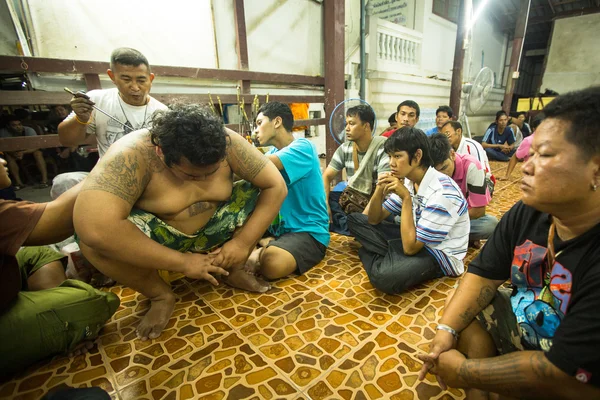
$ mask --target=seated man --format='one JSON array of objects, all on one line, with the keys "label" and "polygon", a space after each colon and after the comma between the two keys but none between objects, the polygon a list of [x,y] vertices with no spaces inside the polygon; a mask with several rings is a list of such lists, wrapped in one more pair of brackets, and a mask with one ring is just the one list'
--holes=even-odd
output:
[{"label": "seated man", "polygon": [[436,111],[436,126],[430,129],[425,132],[427,136],[430,136],[437,133],[441,133],[442,128],[447,122],[451,120],[453,116],[453,110],[448,106],[441,105]]},{"label": "seated man", "polygon": [[479,161],[484,169],[486,176],[486,182],[490,191],[490,195],[493,195],[496,179],[492,174],[487,155],[480,143],[472,139],[463,137],[462,125],[457,121],[448,121],[442,128],[442,132],[449,140],[451,146],[456,153],[470,155]]},{"label": "seated man", "polygon": [[489,128],[486,132],[481,143],[487,154],[489,159],[500,161],[508,161],[515,151],[515,136],[511,127],[507,126],[508,122],[508,115],[503,111],[498,111],[496,114],[496,125]]},{"label": "seated man", "polygon": [[[600,235],[600,140],[597,127],[600,123],[600,87],[593,87],[557,97],[544,108],[546,118],[536,130],[529,159],[523,166],[522,199],[505,214],[491,238],[476,258],[470,263],[468,272],[445,307],[428,355],[418,356],[424,362],[420,378],[428,371],[437,375],[439,382],[455,388],[466,388],[468,398],[488,398],[490,392],[513,398],[570,399],[600,399],[600,291],[600,247],[597,242]],[[513,288],[501,287],[508,278]]]},{"label": "seated man", "polygon": [[267,279],[278,279],[295,272],[303,274],[323,259],[330,239],[327,205],[316,147],[308,139],[300,138],[295,140],[292,131],[294,120],[292,112],[287,105],[276,102],[269,102],[260,107],[256,122],[256,138],[261,146],[274,146],[266,155],[280,171],[288,188],[288,194],[275,221],[269,228],[268,234],[274,236],[258,243],[264,245],[253,252],[250,258],[253,262],[252,268],[257,269]]},{"label": "seated man", "polygon": [[[448,177],[431,167],[429,144],[427,137],[421,130],[404,126],[394,133],[385,144],[385,149],[390,157],[391,172],[378,180],[377,187],[364,214],[354,213],[348,219],[350,231],[362,245],[359,255],[372,285],[385,293],[398,294],[422,282],[446,275],[457,276],[464,272],[463,259],[467,251],[469,229],[468,206],[458,186]],[[400,226],[383,221],[392,214],[401,216]]]},{"label": "seated man", "polygon": [[398,105],[397,109],[396,120],[398,124],[398,128],[405,127],[403,126],[414,127],[418,123],[420,114],[420,107],[415,101],[411,100],[406,100]]},{"label": "seated man", "polygon": [[389,127],[383,132],[382,132],[381,136],[386,137],[388,137],[392,135],[395,130],[397,130],[398,126],[396,119],[396,117],[397,113],[395,112],[393,113],[392,113],[388,119]]},{"label": "seated man", "polygon": [[[372,136],[375,115],[371,107],[366,105],[359,105],[348,109],[346,116],[346,142],[339,146],[323,174],[323,180],[326,196],[328,200],[328,209],[333,231],[341,233],[348,234],[346,220],[346,215],[352,212],[362,212],[371,196],[379,174],[389,171],[389,158],[383,148],[386,138],[379,136]],[[345,168],[349,186],[342,192],[333,192],[330,197],[331,183],[338,173]]]},{"label": "seated man", "polygon": [[486,183],[485,172],[479,161],[469,155],[457,154],[451,147],[447,137],[443,134],[435,134],[429,137],[432,163],[437,170],[450,177],[457,183],[468,204],[468,211],[470,222],[469,244],[476,248],[480,248],[480,241],[489,238],[498,223],[497,218],[486,213],[486,207],[492,198]]},{"label": "seated man", "polygon": [[[226,130],[218,116],[197,105],[174,105],[169,110],[156,112],[151,131],[144,129],[130,133],[113,144],[86,179],[75,207],[74,221],[83,254],[98,270],[120,283],[140,292],[151,300],[150,309],[137,328],[138,337],[144,340],[158,337],[172,314],[175,297],[169,285],[159,275],[158,270],[176,272],[195,279],[205,279],[214,284],[219,284],[212,274],[227,275],[226,269],[232,269],[227,281],[233,285],[264,291],[253,276],[242,270],[249,255],[276,215],[287,193],[285,183],[276,167],[241,136],[230,130]],[[233,183],[233,173],[245,180]]]},{"label": "seated man", "polygon": [[[19,164],[27,154],[31,154],[41,175],[41,187],[48,187],[48,178],[46,162],[42,152],[40,149],[31,149],[27,150],[6,153],[6,160],[8,161],[9,169],[14,180],[14,186],[15,190],[20,190],[24,185],[21,179],[20,174]],[[5,138],[25,136],[37,136],[35,130],[29,127],[23,126],[20,119],[15,116],[9,116],[7,122],[7,127],[3,129],[0,129],[0,138]]]},{"label": "seated man", "polygon": [[[65,274],[64,256],[45,247],[20,247],[55,243],[73,234],[73,208],[80,186],[73,188],[52,202],[40,204],[0,200],[0,327],[0,376],[11,373],[48,356],[67,351],[78,355],[92,347],[90,340],[96,337],[101,328],[119,307],[119,299],[114,293],[101,292],[82,282],[66,279]],[[0,189],[10,186],[11,182],[5,167],[6,162],[0,157]]]},{"label": "seated man", "polygon": [[[528,161],[531,144],[533,140],[533,133],[532,133],[524,139],[518,147],[515,153],[511,158],[509,162],[505,176],[497,178],[500,180],[509,180],[513,171],[516,166],[517,162],[523,162]],[[544,118],[544,114],[540,112],[532,122],[531,126],[534,131]]]}]

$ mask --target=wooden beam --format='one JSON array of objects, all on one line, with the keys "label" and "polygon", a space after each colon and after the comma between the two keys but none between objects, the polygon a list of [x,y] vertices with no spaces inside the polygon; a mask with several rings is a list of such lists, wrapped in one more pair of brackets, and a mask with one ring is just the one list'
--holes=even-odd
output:
[{"label": "wooden beam", "polygon": [[462,88],[464,57],[465,52],[464,47],[464,32],[466,20],[466,0],[459,0],[459,6],[457,26],[457,33],[455,43],[454,57],[451,84],[451,89],[449,103],[455,115],[459,116],[460,112],[460,108]]},{"label": "wooden beam", "polygon": [[553,4],[553,1],[552,0],[548,0],[548,4],[552,12],[552,14],[556,14]]},{"label": "wooden beam", "polygon": [[[324,77],[287,74],[270,73],[236,70],[196,68],[167,66],[152,66],[152,72],[159,76],[179,77],[223,81],[236,81],[245,79],[255,82],[261,82],[278,84],[297,84],[313,86],[324,86]],[[69,74],[77,75],[82,74],[105,74],[109,66],[109,62],[100,62],[73,60],[66,60],[46,58],[11,56],[0,56],[0,71],[20,73],[27,72],[39,72]],[[27,66],[25,72],[21,65],[23,60]]]},{"label": "wooden beam", "polygon": [[[0,138],[0,150],[9,152],[10,151],[18,151],[32,149],[50,148],[61,147],[62,145],[59,140],[57,134],[50,134],[46,135],[21,137],[7,138]],[[326,124],[326,118],[321,118],[319,119],[297,120],[294,122],[294,126],[317,126]],[[238,129],[238,124],[229,124],[225,126],[235,131]]]},{"label": "wooden beam", "polygon": [[[238,69],[243,70],[249,70],[249,60],[247,40],[247,34],[245,18],[244,0],[234,0],[234,12],[236,31],[236,48],[238,56]],[[252,114],[252,98],[248,101],[244,101],[244,110],[251,128],[254,123],[254,117]],[[249,95],[251,90],[251,83],[246,78],[238,81],[241,93],[244,97]],[[245,132],[245,134],[251,134],[251,132]]]},{"label": "wooden beam", "polygon": [[[70,94],[63,92],[23,91],[0,91],[0,105],[9,106],[40,105],[47,105],[68,104],[71,98]],[[187,103],[198,103],[203,104],[209,102],[208,94],[172,93],[152,93],[151,96],[164,103],[169,103],[175,100]],[[284,103],[324,103],[325,99],[324,95],[270,95],[269,100],[278,101]],[[218,94],[212,93],[213,101],[216,101],[216,96],[219,96],[223,104],[232,104],[237,102],[236,95],[230,94]],[[250,103],[254,97],[253,92],[244,97],[246,102]],[[266,102],[266,95],[262,94],[258,96],[260,104]]]},{"label": "wooden beam", "polygon": [[532,0],[520,0],[520,9],[515,30],[510,63],[508,79],[503,102],[503,110],[508,114],[511,110],[512,100],[515,88],[515,78],[513,78],[513,74],[519,71],[520,61],[525,33],[526,32],[529,9]]},{"label": "wooden beam", "polygon": [[[600,8],[594,7],[586,7],[588,8],[575,9],[561,12],[557,13],[550,17],[546,16],[542,17],[534,17],[529,19],[528,24],[533,25],[533,24],[548,23],[558,19],[576,16],[591,14],[600,12]],[[554,3],[555,7],[559,3]]]},{"label": "wooden beam", "polygon": [[96,89],[102,89],[101,83],[98,74],[84,74],[86,85],[88,91]]},{"label": "wooden beam", "polygon": [[[328,121],[338,103],[344,100],[345,96],[344,81],[344,56],[345,24],[345,5],[343,1],[328,0],[323,3],[324,13],[323,23],[324,25],[324,39],[325,47],[324,62],[325,84],[325,106],[326,120]],[[329,163],[338,145],[331,135],[326,135],[326,162]]]}]

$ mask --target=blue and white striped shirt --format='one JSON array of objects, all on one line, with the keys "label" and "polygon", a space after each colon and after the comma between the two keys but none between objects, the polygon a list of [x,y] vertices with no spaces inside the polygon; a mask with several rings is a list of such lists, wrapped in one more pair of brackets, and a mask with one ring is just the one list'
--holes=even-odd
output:
[{"label": "blue and white striped shirt", "polygon": [[[425,248],[436,258],[442,270],[446,275],[455,276],[461,275],[464,271],[463,260],[467,252],[470,224],[468,212],[468,205],[459,187],[452,179],[430,167],[427,171],[415,195],[413,182],[405,178],[405,184],[411,195],[413,202],[413,216],[415,223],[417,240],[425,244]],[[391,213],[397,215],[401,214],[402,200],[398,195],[393,194],[383,203],[383,207]]]}]

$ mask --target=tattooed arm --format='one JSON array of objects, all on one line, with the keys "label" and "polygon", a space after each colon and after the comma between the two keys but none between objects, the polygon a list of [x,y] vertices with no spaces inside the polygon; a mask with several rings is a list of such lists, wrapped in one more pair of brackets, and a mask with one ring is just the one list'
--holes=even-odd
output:
[{"label": "tattooed arm", "polygon": [[432,371],[443,379],[449,386],[459,388],[473,388],[518,398],[561,399],[585,399],[600,398],[600,389],[590,385],[581,383],[558,368],[548,360],[542,351],[522,351],[492,358],[467,360],[459,353],[453,350],[441,355],[435,367]]},{"label": "tattooed arm", "polygon": [[215,260],[215,264],[224,267],[228,267],[239,263],[242,258],[244,263],[253,248],[275,218],[287,194],[287,188],[284,180],[278,169],[261,153],[235,132],[228,130],[229,142],[227,152],[227,160],[232,170],[237,176],[250,182],[260,189],[260,194],[253,212],[251,216],[232,241],[238,246],[237,253],[247,253],[238,257],[230,258],[221,253]]},{"label": "tattooed arm", "polygon": [[140,268],[154,268],[159,265],[161,269],[182,272],[184,263],[181,253],[158,244],[149,238],[127,219],[133,206],[141,196],[150,180],[153,173],[163,167],[161,162],[156,162],[156,156],[149,158],[155,151],[148,141],[128,137],[113,144],[87,178],[75,205],[74,216],[74,224],[81,241],[88,247],[109,259]]}]

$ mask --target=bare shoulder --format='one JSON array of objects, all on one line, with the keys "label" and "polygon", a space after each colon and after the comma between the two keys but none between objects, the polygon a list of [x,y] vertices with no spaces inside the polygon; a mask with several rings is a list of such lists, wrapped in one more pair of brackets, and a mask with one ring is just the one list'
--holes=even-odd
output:
[{"label": "bare shoulder", "polygon": [[138,131],[130,134],[114,143],[92,171],[86,180],[82,190],[97,190],[111,193],[132,205],[139,199],[149,182],[153,174],[162,170],[164,166],[158,158],[152,145],[148,131]]},{"label": "bare shoulder", "polygon": [[238,134],[233,131],[226,128],[226,134],[228,135],[227,156],[227,160],[233,172],[240,177],[249,181],[256,177],[267,164],[268,160],[259,150],[254,147]]}]

